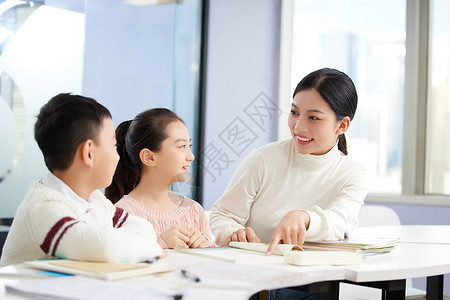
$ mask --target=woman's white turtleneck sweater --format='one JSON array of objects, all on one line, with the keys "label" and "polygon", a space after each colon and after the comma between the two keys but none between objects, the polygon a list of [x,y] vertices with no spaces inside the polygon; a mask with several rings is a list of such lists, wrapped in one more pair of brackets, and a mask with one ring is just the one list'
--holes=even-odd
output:
[{"label": "woman's white turtleneck sweater", "polygon": [[337,149],[337,145],[324,155],[301,155],[295,149],[294,139],[272,143],[253,151],[240,163],[224,193],[213,205],[210,219],[211,229],[218,245],[224,245],[227,237],[234,231],[247,227],[251,227],[262,242],[270,242],[274,229],[288,212],[294,210],[304,210],[310,215],[310,225],[306,233],[306,240],[342,239],[346,233],[350,233],[358,224],[358,213],[368,191],[369,182],[367,169],[362,165],[352,160]]}]

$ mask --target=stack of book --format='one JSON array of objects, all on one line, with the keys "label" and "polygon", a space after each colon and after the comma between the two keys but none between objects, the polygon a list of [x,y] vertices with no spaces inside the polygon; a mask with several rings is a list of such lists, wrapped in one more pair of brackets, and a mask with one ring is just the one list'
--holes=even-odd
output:
[{"label": "stack of book", "polygon": [[306,242],[301,246],[305,250],[321,250],[330,251],[335,250],[355,252],[360,254],[364,257],[375,255],[388,253],[395,249],[395,246],[400,242],[399,239],[373,238],[348,238],[338,241],[322,241]]},{"label": "stack of book", "polygon": [[[326,264],[337,265],[352,265],[361,263],[361,259],[371,256],[389,253],[394,250],[396,245],[400,242],[399,239],[375,238],[347,238],[340,241],[322,241],[306,242],[302,245],[287,245],[279,244],[273,254],[284,255],[284,262],[296,265],[322,265]],[[231,242],[229,246],[243,249],[261,252],[265,252],[268,248],[268,244],[262,243],[251,243]]]},{"label": "stack of book", "polygon": [[236,242],[230,242],[228,247],[186,249],[182,248],[175,248],[176,251],[234,263],[278,263],[283,261],[289,264],[304,266],[319,265],[353,265],[360,264],[362,259],[369,256],[387,253],[391,252],[399,242],[399,239],[369,238],[350,238],[340,241],[327,241],[305,242],[302,246],[296,245],[278,244],[272,255],[268,257],[265,253],[270,245],[266,243]]}]

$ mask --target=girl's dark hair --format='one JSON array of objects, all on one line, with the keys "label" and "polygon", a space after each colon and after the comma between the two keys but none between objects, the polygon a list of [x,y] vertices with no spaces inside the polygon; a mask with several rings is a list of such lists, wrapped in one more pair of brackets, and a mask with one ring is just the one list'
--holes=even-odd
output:
[{"label": "girl's dark hair", "polygon": [[139,114],[132,120],[122,122],[116,129],[117,149],[120,159],[111,184],[105,191],[105,196],[115,204],[124,195],[130,193],[139,182],[141,177],[142,165],[139,154],[141,150],[146,148],[154,152],[159,152],[162,142],[167,138],[166,129],[171,122],[178,121],[185,122],[173,112],[167,109],[161,108],[155,108],[143,112]]},{"label": "girl's dark hair", "polygon": [[[299,82],[293,94],[293,98],[299,92],[303,90],[314,89],[318,91],[321,96],[329,105],[335,113],[338,121],[347,116],[352,120],[356,112],[358,99],[356,89],[353,82],[348,75],[335,69],[327,68],[323,68],[309,74]],[[338,149],[346,155],[348,155],[346,139],[344,134],[339,135]]]}]

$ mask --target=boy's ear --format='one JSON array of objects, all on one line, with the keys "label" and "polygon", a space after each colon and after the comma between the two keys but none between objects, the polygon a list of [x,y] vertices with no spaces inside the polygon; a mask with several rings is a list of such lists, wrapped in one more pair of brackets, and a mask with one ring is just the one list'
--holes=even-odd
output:
[{"label": "boy's ear", "polygon": [[79,157],[80,157],[83,164],[89,167],[92,167],[94,164],[93,157],[94,159],[93,150],[93,141],[89,139],[88,139],[81,144],[79,148]]},{"label": "boy's ear", "polygon": [[339,135],[345,133],[348,129],[350,125],[350,118],[347,116],[342,119],[343,120],[338,121],[339,125],[338,129],[337,130],[337,134]]},{"label": "boy's ear", "polygon": [[145,165],[147,166],[151,166],[152,167],[156,165],[156,161],[154,153],[150,150],[146,148],[145,148],[141,150],[139,154],[141,162]]}]

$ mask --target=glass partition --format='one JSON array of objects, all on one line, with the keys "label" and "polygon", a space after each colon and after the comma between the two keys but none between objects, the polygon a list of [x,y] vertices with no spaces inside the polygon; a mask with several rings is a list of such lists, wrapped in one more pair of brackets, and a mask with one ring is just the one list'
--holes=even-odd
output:
[{"label": "glass partition", "polygon": [[[110,109],[116,126],[123,121],[132,118],[141,111],[155,107],[164,107],[174,110],[185,120],[193,142],[195,155],[198,150],[195,146],[198,139],[199,73],[201,38],[201,0],[190,0],[160,5],[134,5],[121,0],[49,1],[44,2],[16,1],[0,2],[0,131],[4,144],[0,151],[0,219],[13,217],[19,204],[23,199],[30,183],[43,177],[47,172],[41,153],[35,142],[33,129],[36,115],[43,104],[59,92],[70,92],[94,98]],[[193,197],[197,168],[193,165],[191,178],[186,183],[174,185],[173,189],[189,197]]]}]

